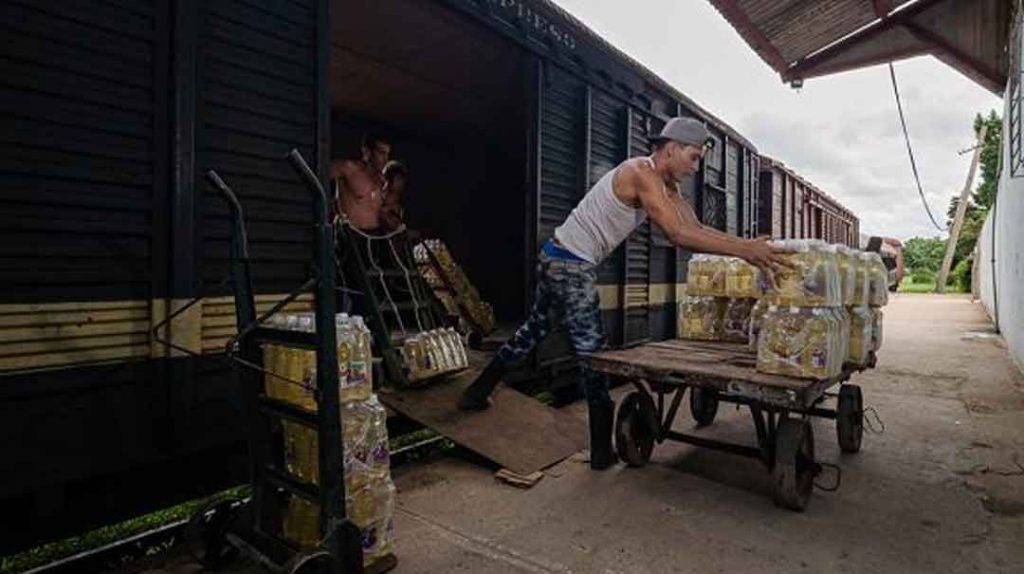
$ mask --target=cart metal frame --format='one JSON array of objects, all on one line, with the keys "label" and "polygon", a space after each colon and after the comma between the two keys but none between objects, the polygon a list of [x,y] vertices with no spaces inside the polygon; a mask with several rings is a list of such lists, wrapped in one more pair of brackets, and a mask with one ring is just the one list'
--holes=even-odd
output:
[{"label": "cart metal frame", "polygon": [[[876,359],[873,353],[864,367],[845,367],[839,376],[824,380],[811,380],[762,374],[756,371],[756,352],[745,344],[677,340],[651,343],[628,349],[600,352],[589,359],[595,370],[630,383],[636,389],[624,397],[617,410],[615,433],[617,454],[630,466],[643,467],[649,460],[655,445],[670,440],[761,460],[773,475],[773,499],[780,506],[796,510],[805,509],[817,477],[826,465],[815,460],[813,431],[808,419],[815,417],[835,420],[841,450],[852,454],[860,450],[864,427],[864,411],[861,389],[848,381],[854,373],[874,367]],[[756,446],[733,443],[676,431],[672,427],[687,390],[690,390],[690,411],[700,427],[712,424],[720,401],[748,407],[753,421],[757,440]],[[836,466],[835,484],[823,490],[838,489],[841,475]],[[837,397],[836,408],[825,407],[826,398]],[[832,394],[827,390],[840,384],[839,393]]]},{"label": "cart metal frame", "polygon": [[[242,206],[232,189],[211,169],[206,178],[228,204],[232,216],[230,265],[238,334],[227,346],[228,358],[237,366],[248,440],[248,459],[252,496],[245,500],[215,499],[197,511],[186,526],[186,540],[193,555],[207,568],[219,568],[241,551],[270,569],[292,573],[329,572],[333,574],[354,574],[364,572],[361,531],[346,517],[342,430],[335,324],[336,301],[334,243],[334,228],[328,218],[328,200],[319,180],[296,149],[287,158],[311,193],[313,205],[314,247],[310,278],[266,313],[257,317],[250,268],[249,252]],[[267,343],[316,351],[316,372],[315,388],[316,413],[266,396],[262,346]],[[314,429],[319,435],[319,486],[303,482],[287,472],[284,464],[282,439],[273,429],[282,419]],[[314,550],[301,550],[284,538],[281,530],[284,505],[288,493],[319,505],[321,545]],[[262,323],[302,293],[313,290],[316,332],[306,333],[263,327]]]}]

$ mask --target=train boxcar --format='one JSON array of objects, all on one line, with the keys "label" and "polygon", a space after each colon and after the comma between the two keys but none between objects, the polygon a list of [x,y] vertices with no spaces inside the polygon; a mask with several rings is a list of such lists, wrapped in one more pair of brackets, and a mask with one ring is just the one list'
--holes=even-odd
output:
[{"label": "train boxcar", "polygon": [[[307,193],[282,158],[293,147],[309,158],[324,179],[330,159],[356,153],[360,134],[370,129],[390,133],[395,157],[408,163],[411,184],[406,207],[410,225],[445,240],[507,325],[522,319],[530,302],[533,260],[539,244],[597,178],[629,156],[649,153],[648,135],[674,115],[687,115],[704,120],[719,144],[699,174],[682,189],[705,222],[732,234],[757,234],[759,156],[752,142],[546,0],[290,0],[286,2],[136,0],[100,3],[6,2],[4,108],[0,245],[4,255],[0,291],[0,427],[6,471],[0,479],[0,513],[16,525],[0,543],[0,554],[182,501],[245,480],[244,447],[235,379],[223,363],[223,345],[236,331],[227,276],[228,221],[226,208],[202,181],[205,170],[215,167],[239,193],[246,211],[257,300],[263,310],[306,277],[312,246]],[[600,270],[600,296],[612,345],[671,337],[688,254],[670,245],[658,230],[644,225]],[[150,330],[195,297],[201,301],[170,324],[162,334],[188,353],[169,350],[155,341]],[[554,342],[538,355],[536,367],[565,356]],[[308,308],[308,298],[290,308]]]},{"label": "train boxcar", "polygon": [[776,238],[813,238],[855,247],[859,244],[859,219],[852,212],[822,190],[779,161],[767,156],[761,156],[757,217],[760,233]]}]

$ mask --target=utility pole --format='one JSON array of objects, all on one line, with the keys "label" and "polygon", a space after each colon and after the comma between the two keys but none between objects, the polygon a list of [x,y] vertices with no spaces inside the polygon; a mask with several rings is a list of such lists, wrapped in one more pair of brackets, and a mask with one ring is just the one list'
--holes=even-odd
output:
[{"label": "utility pole", "polygon": [[987,133],[988,125],[984,123],[978,136],[978,144],[975,148],[972,160],[965,185],[960,196],[954,221],[947,244],[945,254],[936,285],[935,292],[940,294],[944,293],[950,270],[956,246],[958,241],[971,191],[973,180]]}]

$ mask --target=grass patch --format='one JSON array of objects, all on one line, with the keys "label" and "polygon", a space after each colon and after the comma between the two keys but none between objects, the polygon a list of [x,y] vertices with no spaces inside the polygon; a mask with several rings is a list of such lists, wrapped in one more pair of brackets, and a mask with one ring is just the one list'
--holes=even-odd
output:
[{"label": "grass patch", "polygon": [[[15,555],[0,557],[0,574],[12,574],[35,568],[87,551],[103,547],[138,534],[175,522],[186,519],[210,497],[187,502],[115,524],[102,527],[80,535],[42,545]],[[223,492],[214,496],[246,496],[250,490],[247,484]]]},{"label": "grass patch", "polygon": [[[934,281],[926,282],[914,282],[911,277],[906,277],[901,284],[898,291],[901,293],[912,293],[921,294],[934,293],[936,284]],[[949,294],[958,293],[966,293],[955,284],[948,284],[945,292]]]},{"label": "grass patch", "polygon": [[933,293],[935,289],[935,281],[915,283],[912,279],[908,277],[903,280],[898,290],[901,293]]}]

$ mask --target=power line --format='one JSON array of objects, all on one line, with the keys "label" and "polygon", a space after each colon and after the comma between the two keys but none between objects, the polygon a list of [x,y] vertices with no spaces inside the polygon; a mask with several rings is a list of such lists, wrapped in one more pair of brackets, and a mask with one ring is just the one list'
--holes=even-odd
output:
[{"label": "power line", "polygon": [[929,206],[923,191],[910,140],[903,110],[898,86],[892,62],[888,62],[889,69],[893,87],[903,133],[913,173],[919,194],[928,216],[933,224],[939,231],[944,232],[949,229],[939,225],[936,220]]}]

